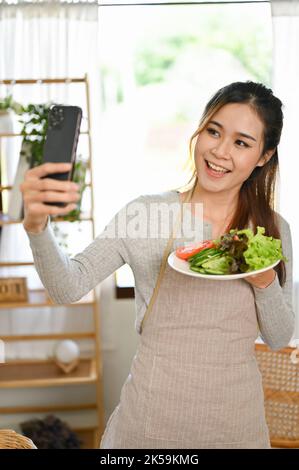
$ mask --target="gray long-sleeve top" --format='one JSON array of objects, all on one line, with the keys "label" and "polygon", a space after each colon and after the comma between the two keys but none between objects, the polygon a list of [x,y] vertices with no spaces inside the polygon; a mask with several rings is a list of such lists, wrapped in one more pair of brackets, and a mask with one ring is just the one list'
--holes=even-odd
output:
[{"label": "gray long-sleeve top", "polygon": [[[140,333],[141,323],[155,286],[168,236],[155,236],[155,232],[149,232],[149,227],[143,227],[145,232],[137,238],[125,231],[125,225],[131,224],[131,233],[136,234],[132,228],[134,210],[142,208],[144,217],[142,224],[146,225],[146,221],[151,220],[151,229],[155,224],[158,211],[152,211],[152,207],[179,207],[179,193],[175,190],[154,194],[142,195],[126,204],[112,219],[101,234],[81,252],[71,259],[58,245],[49,221],[43,232],[36,234],[27,231],[36,268],[43,284],[55,303],[71,303],[79,300],[98,284],[126,263],[131,267],[135,280],[136,331]],[[281,288],[277,275],[269,286],[263,289],[252,287],[255,298],[257,319],[262,339],[275,351],[288,345],[294,332],[295,318],[292,305],[292,246],[290,228],[284,218],[277,214],[281,236],[283,252],[288,260],[286,264],[286,284]],[[183,237],[174,237],[173,250],[187,241],[191,242],[199,238],[197,233],[194,239]],[[210,223],[204,221],[202,239],[211,239],[212,227]]]}]

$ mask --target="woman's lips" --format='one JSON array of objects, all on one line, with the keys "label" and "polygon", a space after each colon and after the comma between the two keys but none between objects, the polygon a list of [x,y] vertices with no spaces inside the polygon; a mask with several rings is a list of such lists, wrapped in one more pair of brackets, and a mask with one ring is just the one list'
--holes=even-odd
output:
[{"label": "woman's lips", "polygon": [[230,171],[226,172],[218,172],[214,170],[209,167],[207,162],[205,159],[205,165],[206,171],[208,175],[214,178],[222,178],[229,173],[230,173]]}]

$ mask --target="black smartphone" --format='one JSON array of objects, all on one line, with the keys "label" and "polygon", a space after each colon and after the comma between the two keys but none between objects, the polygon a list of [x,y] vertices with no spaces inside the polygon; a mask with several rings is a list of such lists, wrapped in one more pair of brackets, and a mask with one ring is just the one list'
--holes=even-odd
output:
[{"label": "black smartphone", "polygon": [[[63,181],[72,180],[75,164],[77,147],[82,117],[82,109],[77,106],[70,106],[56,104],[50,108],[48,118],[48,124],[45,142],[43,150],[43,163],[49,162],[60,163],[72,163],[72,167],[69,172],[50,174],[45,177]],[[64,207],[67,203],[57,202],[47,202],[46,204]]]}]

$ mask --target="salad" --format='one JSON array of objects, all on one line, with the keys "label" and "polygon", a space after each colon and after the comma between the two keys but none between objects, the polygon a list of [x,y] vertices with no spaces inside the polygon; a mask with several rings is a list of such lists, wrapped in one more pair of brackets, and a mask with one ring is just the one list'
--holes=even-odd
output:
[{"label": "salad", "polygon": [[189,262],[191,270],[204,274],[222,275],[229,274],[245,273],[261,269],[271,265],[279,260],[287,261],[282,252],[281,240],[270,237],[264,235],[266,228],[258,226],[256,235],[251,229],[234,229],[215,240],[207,240],[201,243],[185,247],[181,247],[176,250],[176,256]]}]

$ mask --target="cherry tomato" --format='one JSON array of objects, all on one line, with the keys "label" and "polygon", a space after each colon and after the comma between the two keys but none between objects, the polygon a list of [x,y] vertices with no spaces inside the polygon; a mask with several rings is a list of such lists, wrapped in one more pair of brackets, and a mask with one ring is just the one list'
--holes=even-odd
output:
[{"label": "cherry tomato", "polygon": [[180,259],[187,260],[187,259],[203,250],[208,248],[212,248],[216,246],[214,242],[211,240],[207,240],[200,243],[195,244],[177,248],[176,252],[176,256],[180,258]]}]

